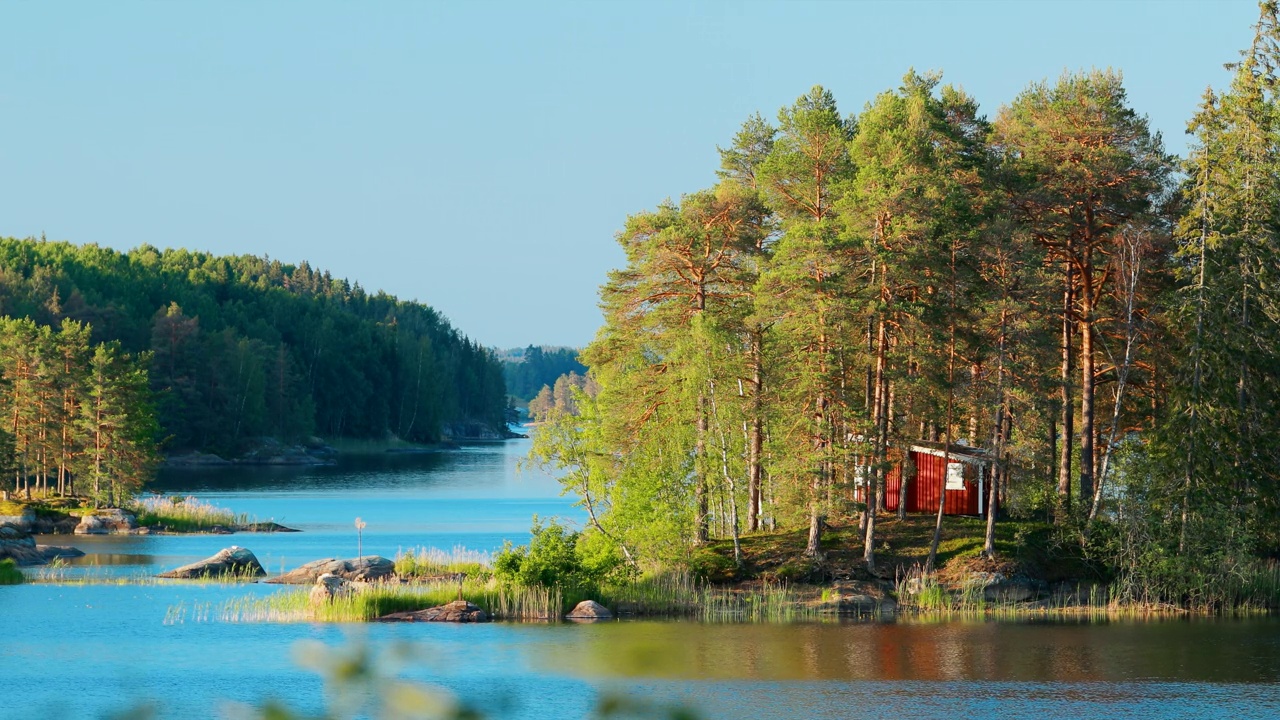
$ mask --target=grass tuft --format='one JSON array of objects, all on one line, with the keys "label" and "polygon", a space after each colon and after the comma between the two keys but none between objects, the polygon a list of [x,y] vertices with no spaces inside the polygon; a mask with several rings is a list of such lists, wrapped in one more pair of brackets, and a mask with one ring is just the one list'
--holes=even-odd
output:
[{"label": "grass tuft", "polygon": [[16,585],[24,582],[24,576],[21,570],[19,570],[15,561],[10,558],[0,560],[0,585]]}]

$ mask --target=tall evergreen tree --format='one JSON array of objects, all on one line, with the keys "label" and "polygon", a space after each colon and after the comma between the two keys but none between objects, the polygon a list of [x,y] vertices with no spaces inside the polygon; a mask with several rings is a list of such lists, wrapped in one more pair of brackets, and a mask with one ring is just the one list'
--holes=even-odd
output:
[{"label": "tall evergreen tree", "polygon": [[[1057,490],[1064,506],[1069,505],[1074,424],[1072,415],[1073,389],[1079,388],[1080,464],[1078,476],[1081,498],[1093,497],[1096,439],[1097,340],[1100,324],[1106,320],[1100,308],[1113,265],[1108,261],[1125,229],[1155,211],[1155,204],[1165,191],[1172,164],[1158,134],[1152,133],[1147,120],[1128,107],[1120,73],[1095,70],[1061,77],[1056,84],[1035,83],[1000,113],[995,123],[995,143],[1015,177],[1014,208],[1032,236],[1047,250],[1048,261],[1062,267],[1062,441]],[[1078,384],[1070,376],[1074,339],[1078,333]]]},{"label": "tall evergreen tree", "polygon": [[813,558],[821,558],[821,538],[830,506],[830,494],[837,465],[836,431],[841,427],[844,413],[840,396],[840,368],[852,336],[844,275],[850,270],[843,253],[841,230],[836,210],[854,168],[847,151],[854,125],[840,116],[831,92],[818,86],[779,113],[779,130],[771,152],[758,171],[764,193],[779,216],[781,233],[756,291],[759,313],[770,329],[766,345],[780,369],[774,385],[778,471],[790,493],[805,500],[810,527],[806,553]]},{"label": "tall evergreen tree", "polygon": [[1234,66],[1231,87],[1220,96],[1210,90],[1189,128],[1196,140],[1185,168],[1184,199],[1187,208],[1177,232],[1180,285],[1173,313],[1174,325],[1185,329],[1182,353],[1171,388],[1167,418],[1156,450],[1166,459],[1169,495],[1177,499],[1178,550],[1201,553],[1221,540],[1215,520],[1224,511],[1243,521],[1254,539],[1266,538],[1272,547],[1280,544],[1274,525],[1280,514],[1280,385],[1280,287],[1275,282],[1280,266],[1280,102],[1277,67],[1280,62],[1280,25],[1275,1],[1262,2],[1253,42]]}]

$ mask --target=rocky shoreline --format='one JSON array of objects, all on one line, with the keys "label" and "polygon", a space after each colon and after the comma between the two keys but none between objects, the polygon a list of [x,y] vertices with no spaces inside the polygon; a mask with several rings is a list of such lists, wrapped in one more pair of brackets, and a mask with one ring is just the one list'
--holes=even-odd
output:
[{"label": "rocky shoreline", "polygon": [[9,524],[0,524],[0,560],[11,559],[19,566],[28,566],[43,565],[58,559],[80,557],[86,553],[74,547],[37,544],[32,535]]},{"label": "rocky shoreline", "polygon": [[37,545],[34,540],[35,535],[142,535],[165,534],[231,534],[239,532],[300,532],[273,522],[260,522],[228,526],[216,526],[196,532],[175,532],[160,526],[139,526],[135,513],[119,508],[107,508],[61,512],[45,508],[39,513],[25,506],[19,515],[0,515],[0,560],[11,558],[20,566],[42,565],[60,558],[82,557],[85,553],[76,547],[55,545]]}]

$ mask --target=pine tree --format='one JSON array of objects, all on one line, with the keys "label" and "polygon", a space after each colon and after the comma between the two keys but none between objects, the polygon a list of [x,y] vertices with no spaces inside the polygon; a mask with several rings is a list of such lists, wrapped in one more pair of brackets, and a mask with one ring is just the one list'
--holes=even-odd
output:
[{"label": "pine tree", "polygon": [[[1158,134],[1152,134],[1147,119],[1129,108],[1121,77],[1117,72],[1095,70],[1078,74],[1065,74],[1053,85],[1035,83],[1000,113],[995,123],[995,142],[1014,178],[1014,208],[1030,234],[1048,252],[1048,261],[1062,267],[1062,441],[1057,492],[1065,509],[1070,504],[1072,415],[1073,388],[1079,388],[1080,464],[1078,476],[1081,498],[1093,497],[1096,437],[1097,338],[1103,314],[1099,311],[1111,266],[1109,259],[1128,225],[1155,211],[1154,203],[1164,191],[1172,167]],[[1078,385],[1070,376],[1075,334],[1080,335],[1076,362],[1080,375]]]},{"label": "pine tree", "polygon": [[781,233],[755,291],[758,312],[769,328],[766,345],[779,370],[773,392],[776,422],[777,470],[789,491],[807,510],[810,531],[805,554],[821,559],[821,537],[829,511],[835,473],[841,463],[834,440],[843,420],[844,404],[840,396],[842,358],[853,338],[844,276],[848,269],[836,209],[854,169],[847,149],[854,125],[841,118],[832,94],[818,85],[779,114],[779,131],[767,160],[759,167],[760,186],[780,219]]},{"label": "pine tree", "polygon": [[1280,99],[1277,95],[1280,31],[1276,2],[1262,2],[1253,42],[1239,63],[1229,66],[1234,72],[1230,88],[1220,96],[1209,91],[1190,127],[1196,141],[1186,165],[1183,193],[1187,208],[1177,231],[1180,284],[1172,324],[1186,329],[1175,382],[1171,384],[1168,413],[1154,450],[1165,460],[1168,494],[1177,499],[1178,550],[1200,553],[1222,541],[1213,518],[1225,512],[1243,522],[1251,537],[1277,546],[1276,518],[1280,516],[1280,390],[1275,381],[1280,374],[1280,290],[1275,282],[1280,264]]}]

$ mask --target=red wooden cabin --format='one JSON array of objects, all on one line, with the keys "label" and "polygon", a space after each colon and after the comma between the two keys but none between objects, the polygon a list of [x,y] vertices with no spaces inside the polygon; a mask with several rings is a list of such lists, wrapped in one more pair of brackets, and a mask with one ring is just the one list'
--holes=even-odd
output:
[{"label": "red wooden cabin", "polygon": [[[945,492],[944,514],[957,515],[985,516],[989,458],[984,450],[964,445],[951,445],[949,451],[950,469],[941,443],[919,443],[908,447],[906,455],[915,467],[915,476],[907,482],[906,512],[937,513],[940,492]],[[885,505],[888,511],[896,512],[899,504],[903,462],[899,462],[887,472]],[[859,478],[855,492],[855,499],[862,502],[865,491]]]}]

